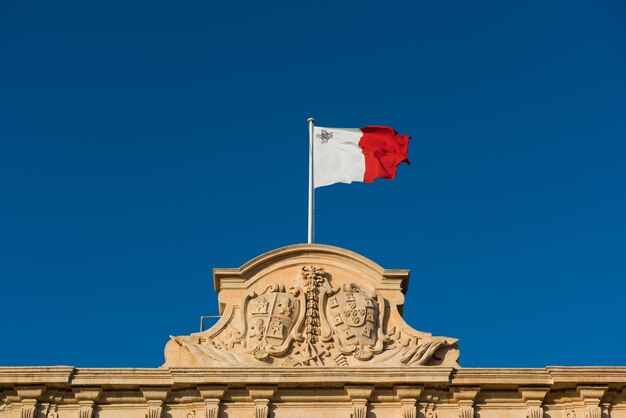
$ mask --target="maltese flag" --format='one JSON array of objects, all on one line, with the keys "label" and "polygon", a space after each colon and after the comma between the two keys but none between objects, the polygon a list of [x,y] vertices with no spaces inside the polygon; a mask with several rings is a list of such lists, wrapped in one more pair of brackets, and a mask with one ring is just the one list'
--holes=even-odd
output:
[{"label": "maltese flag", "polygon": [[314,166],[314,188],[325,186],[337,183],[366,182],[373,182],[375,178],[382,178],[391,179],[395,178],[397,166],[403,162],[410,164],[407,154],[410,136],[398,134],[394,129],[384,126],[369,126],[358,129],[329,128],[314,126],[313,158]]}]

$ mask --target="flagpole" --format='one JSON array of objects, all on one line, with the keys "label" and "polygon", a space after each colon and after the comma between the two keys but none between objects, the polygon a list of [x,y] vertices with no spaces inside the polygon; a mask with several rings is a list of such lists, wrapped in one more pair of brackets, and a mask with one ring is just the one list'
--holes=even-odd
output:
[{"label": "flagpole", "polygon": [[314,243],[314,186],[313,182],[314,172],[314,160],[313,162],[314,154],[314,119],[310,117],[307,121],[309,126],[309,179],[308,202],[308,244]]}]

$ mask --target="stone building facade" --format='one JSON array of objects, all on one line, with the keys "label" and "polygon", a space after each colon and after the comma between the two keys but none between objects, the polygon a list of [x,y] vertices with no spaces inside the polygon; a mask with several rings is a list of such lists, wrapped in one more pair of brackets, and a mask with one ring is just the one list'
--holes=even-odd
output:
[{"label": "stone building facade", "polygon": [[214,280],[221,317],[211,329],[184,336],[172,336],[166,345],[164,366],[150,369],[101,369],[64,367],[0,367],[0,418],[248,418],[387,418],[626,418],[626,367],[549,367],[538,369],[483,369],[459,367],[458,340],[412,329],[401,317],[409,276],[408,270],[386,270],[360,255],[339,248],[322,245],[294,245],[266,253],[235,269],[214,269]]}]

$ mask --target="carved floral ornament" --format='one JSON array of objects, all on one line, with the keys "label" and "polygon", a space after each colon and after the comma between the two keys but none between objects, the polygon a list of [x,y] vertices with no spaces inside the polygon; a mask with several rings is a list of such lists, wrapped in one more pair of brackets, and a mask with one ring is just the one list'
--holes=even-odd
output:
[{"label": "carved floral ornament", "polygon": [[418,332],[403,323],[387,329],[388,314],[385,300],[379,292],[354,283],[347,283],[333,288],[331,275],[320,266],[302,266],[299,278],[295,276],[292,287],[277,283],[252,290],[243,297],[240,306],[240,321],[230,320],[216,331],[212,329],[188,336],[171,337],[178,354],[173,357],[171,348],[166,350],[166,366],[200,366],[223,367],[250,366],[283,366],[287,367],[308,366],[421,366],[435,364],[457,365],[458,350],[456,340]]}]

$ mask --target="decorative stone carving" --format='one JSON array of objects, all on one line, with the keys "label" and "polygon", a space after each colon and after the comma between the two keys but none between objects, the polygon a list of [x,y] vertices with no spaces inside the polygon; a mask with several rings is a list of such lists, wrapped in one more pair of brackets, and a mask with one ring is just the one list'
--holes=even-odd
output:
[{"label": "decorative stone carving", "polygon": [[436,418],[438,417],[436,409],[437,409],[437,403],[439,400],[439,396],[431,392],[426,394],[425,398],[424,409],[424,418]]},{"label": "decorative stone carving", "polygon": [[22,406],[20,416],[22,418],[35,418],[36,416],[37,406],[37,402],[32,400],[22,401]]},{"label": "decorative stone carving", "polygon": [[458,403],[459,412],[458,415],[459,418],[474,418],[474,402],[476,397],[480,390],[479,388],[454,388],[454,398]]},{"label": "decorative stone carving", "polygon": [[601,387],[587,386],[579,386],[577,389],[579,394],[583,401],[585,406],[585,418],[602,418],[602,413],[600,403],[605,393],[608,389],[608,386]]},{"label": "decorative stone carving", "polygon": [[368,409],[366,400],[358,399],[354,399],[356,400],[352,400],[353,409],[352,418],[367,418],[367,413]]},{"label": "decorative stone carving", "polygon": [[425,410],[424,412],[425,418],[437,418],[436,405],[433,403],[429,403],[425,406]]},{"label": "decorative stone carving", "polygon": [[402,410],[402,417],[405,418],[416,418],[416,401],[415,399],[407,398],[408,399],[403,399],[401,400]]},{"label": "decorative stone carving", "polygon": [[161,401],[148,401],[148,410],[146,414],[146,418],[160,418],[162,417],[163,409],[163,402]]},{"label": "decorative stone carving", "polygon": [[469,401],[462,401],[460,402],[459,403],[459,418],[474,418],[474,411],[473,402]]},{"label": "decorative stone carving", "polygon": [[94,414],[94,409],[96,400],[98,399],[101,393],[101,388],[75,388],[74,390],[75,396],[78,401],[79,405],[79,409],[78,418],[93,418]]},{"label": "decorative stone carving", "polygon": [[269,409],[270,401],[277,388],[273,386],[252,386],[248,388],[249,394],[253,401],[254,405],[254,418],[269,418]]},{"label": "decorative stone carving", "polygon": [[221,400],[224,395],[226,391],[226,387],[220,386],[199,386],[198,389],[204,401],[205,407],[205,418],[218,418],[220,410]]},{"label": "decorative stone carving", "polygon": [[268,418],[269,410],[269,400],[265,399],[257,399],[255,400],[254,401],[254,418]]},{"label": "decorative stone carving", "polygon": [[[226,296],[219,295],[222,317],[210,330],[185,336],[172,337],[165,350],[166,367],[264,367],[271,366],[294,367],[335,367],[339,366],[388,367],[443,365],[457,367],[458,350],[455,338],[437,337],[412,329],[401,319],[399,306],[404,298],[403,291],[408,273],[403,276],[405,281],[386,279],[393,276],[367,260],[357,259],[369,276],[355,268],[355,254],[333,247],[314,245],[285,247],[296,250],[296,255],[287,260],[261,256],[263,263],[256,266],[254,260],[243,267],[242,279],[223,279],[228,291],[224,290]],[[321,250],[333,252],[340,261],[326,265],[321,257],[319,265],[306,264],[316,252]],[[233,275],[232,269],[222,273],[229,277]],[[298,258],[300,253],[308,255],[300,262]],[[221,273],[216,271],[216,287]],[[379,270],[375,273],[372,264]]]},{"label": "decorative stone carving", "polygon": [[[585,417],[586,406],[594,406],[598,401],[604,418],[608,407],[613,418],[624,418],[626,409],[626,367],[567,367],[506,369],[492,368],[470,368],[454,370],[448,367],[400,368],[302,368],[298,369],[276,368],[253,369],[149,368],[129,369],[76,368],[70,373],[60,367],[0,367],[0,406],[5,405],[5,409],[0,411],[0,418],[21,418],[22,406],[37,401],[35,418],[56,418],[55,406],[58,405],[58,418],[77,418],[80,398],[85,398],[89,391],[101,390],[102,394],[95,402],[95,418],[146,418],[149,399],[154,407],[151,415],[158,415],[161,406],[163,418],[185,418],[194,411],[196,418],[205,418],[206,405],[211,418],[254,418],[256,401],[256,414],[272,417],[299,417],[348,418],[352,415],[385,418],[412,417],[415,399],[417,418],[433,417],[435,413],[441,418],[455,418],[466,407],[467,414],[487,418],[524,418],[529,408],[543,400],[545,418]],[[218,410],[219,402],[229,405]],[[33,415],[26,409],[24,417]]]},{"label": "decorative stone carving", "polygon": [[417,418],[417,401],[419,398],[424,387],[418,386],[396,386],[396,393],[400,400],[402,411],[402,418]]},{"label": "decorative stone carving", "polygon": [[148,408],[146,414],[146,418],[162,418],[164,401],[167,397],[169,390],[168,388],[154,388],[142,388],[140,389],[142,393],[148,404]]},{"label": "decorative stone carving", "polygon": [[277,357],[285,353],[292,343],[298,336],[294,329],[296,324],[301,322],[304,313],[301,307],[305,304],[299,290],[291,288],[288,293],[283,285],[276,284],[269,286],[259,294],[253,292],[245,297],[243,303],[243,311],[241,327],[242,332],[240,336],[233,341],[241,344],[244,353],[253,355],[257,359],[265,359],[269,356]]},{"label": "decorative stone carving", "polygon": [[543,418],[543,408],[539,405],[534,405],[532,406],[528,406],[526,417],[529,418]]},{"label": "decorative stone carving", "polygon": [[384,315],[384,303],[378,293],[367,294],[357,285],[352,283],[336,289],[332,289],[324,292],[322,301],[323,311],[323,321],[328,334],[322,336],[322,341],[333,341],[337,349],[344,355],[351,355],[358,360],[369,360],[376,354],[382,353],[384,335],[382,331],[382,319]]},{"label": "decorative stone carving", "polygon": [[549,390],[548,388],[518,388],[519,392],[522,394],[522,398],[526,401],[527,411],[526,418],[543,418],[543,413],[544,413],[542,404],[545,397]]},{"label": "decorative stone carving", "polygon": [[374,387],[370,386],[346,386],[346,390],[351,400],[353,409],[352,418],[367,418],[368,408],[368,402],[371,395],[373,391]]},{"label": "decorative stone carving", "polygon": [[94,402],[88,401],[82,401],[80,402],[79,403],[79,413],[78,418],[91,418],[93,417],[94,409]]},{"label": "decorative stone carving", "polygon": [[58,408],[57,404],[47,404],[44,410],[44,414],[45,418],[59,418],[58,409]]},{"label": "decorative stone carving", "polygon": [[218,399],[217,401],[211,400],[205,400],[205,418],[218,418],[219,414],[220,403]]},{"label": "decorative stone carving", "polygon": [[37,416],[38,402],[45,390],[45,388],[40,386],[17,386],[15,389],[16,391],[22,406],[21,405],[20,418],[34,418]]}]

